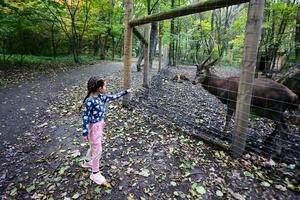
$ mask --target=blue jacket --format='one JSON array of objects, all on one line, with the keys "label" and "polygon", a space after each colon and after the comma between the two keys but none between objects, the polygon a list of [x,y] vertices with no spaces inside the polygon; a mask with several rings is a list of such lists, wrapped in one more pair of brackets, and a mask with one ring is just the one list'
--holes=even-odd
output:
[{"label": "blue jacket", "polygon": [[89,132],[88,133],[88,129],[89,123],[95,123],[104,119],[105,107],[105,103],[112,100],[115,100],[127,94],[127,90],[123,91],[122,91],[113,95],[101,94],[99,96],[95,97],[96,96],[91,96],[86,99],[84,103],[83,118],[83,136],[87,136]]}]

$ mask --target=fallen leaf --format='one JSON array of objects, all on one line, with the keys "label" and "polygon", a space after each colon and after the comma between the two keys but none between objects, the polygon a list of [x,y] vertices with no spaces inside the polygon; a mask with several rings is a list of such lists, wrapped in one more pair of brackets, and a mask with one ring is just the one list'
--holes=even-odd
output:
[{"label": "fallen leaf", "polygon": [[97,193],[100,193],[101,189],[100,186],[97,186],[95,189],[96,194]]},{"label": "fallen leaf", "polygon": [[180,194],[180,192],[179,191],[175,191],[172,193],[176,196],[179,196]]},{"label": "fallen leaf", "polygon": [[17,194],[17,190],[19,189],[15,188],[10,191],[10,196],[15,196]]},{"label": "fallen leaf", "polygon": [[198,186],[197,188],[196,186],[196,191],[200,194],[205,194],[206,192],[205,188],[202,186]]},{"label": "fallen leaf", "polygon": [[150,171],[147,169],[142,169],[140,173],[139,171],[139,175],[146,177],[148,177],[150,175]]},{"label": "fallen leaf", "polygon": [[134,200],[134,196],[131,192],[127,198],[127,200]]},{"label": "fallen leaf", "polygon": [[172,181],[169,183],[173,186],[176,186],[177,185],[176,182]]},{"label": "fallen leaf", "polygon": [[222,193],[219,189],[218,191],[217,189],[216,194],[218,197],[223,197],[223,191]]},{"label": "fallen leaf", "polygon": [[102,184],[103,186],[109,189],[112,189],[112,185],[108,182],[106,182]]},{"label": "fallen leaf", "polygon": [[75,193],[72,197],[72,199],[77,199],[81,196],[80,195],[79,193]]},{"label": "fallen leaf", "polygon": [[71,153],[72,158],[75,158],[81,155],[80,151],[79,150],[75,150],[72,152]]},{"label": "fallen leaf", "polygon": [[261,185],[265,187],[270,187],[271,186],[269,182],[264,181],[260,183],[262,184]]},{"label": "fallen leaf", "polygon": [[35,190],[35,185],[31,185],[30,187],[26,188],[26,191],[29,193]]},{"label": "fallen leaf", "polygon": [[275,188],[281,191],[287,191],[287,188],[285,186],[279,185],[275,185]]}]

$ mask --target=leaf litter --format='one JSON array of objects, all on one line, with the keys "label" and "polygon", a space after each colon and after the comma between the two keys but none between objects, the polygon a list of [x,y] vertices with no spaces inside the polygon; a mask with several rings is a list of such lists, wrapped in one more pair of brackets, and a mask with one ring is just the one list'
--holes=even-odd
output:
[{"label": "leaf litter", "polygon": [[[58,96],[58,100],[50,105],[44,119],[40,119],[41,126],[36,127],[35,133],[44,137],[43,142],[47,143],[44,149],[36,147],[36,152],[30,154],[39,162],[31,165],[36,173],[29,172],[20,175],[18,179],[10,178],[13,182],[6,187],[4,195],[10,198],[35,199],[155,199],[216,199],[220,198],[237,199],[271,199],[294,199],[298,197],[296,192],[299,187],[299,183],[295,182],[295,175],[292,170],[288,170],[290,165],[274,162],[264,165],[268,161],[263,157],[249,152],[245,158],[235,159],[225,152],[189,135],[190,129],[167,118],[161,117],[160,113],[151,112],[152,106],[151,98],[157,99],[157,106],[163,106],[171,94],[167,89],[175,93],[186,89],[163,78],[157,79],[152,77],[152,82],[162,83],[160,87],[165,87],[159,97],[155,96],[156,87],[149,90],[141,88],[142,74],[133,72],[133,87],[140,90],[134,94],[130,109],[123,108],[120,101],[108,105],[103,148],[103,158],[101,162],[101,171],[108,181],[106,185],[98,186],[89,179],[90,170],[81,168],[80,164],[84,158],[87,148],[82,139],[81,132],[81,114],[77,110],[85,94],[85,84],[73,87],[71,93],[63,93]],[[122,88],[122,79],[116,74],[112,74],[105,77],[110,91],[115,92]],[[204,113],[200,115],[203,119],[196,120],[200,124],[212,117]],[[179,103],[186,100],[184,96],[175,100]],[[165,108],[172,108],[173,101],[169,101],[170,106]],[[186,109],[185,114],[193,113]],[[58,112],[62,107],[65,112]],[[172,118],[179,117],[172,114]],[[149,99],[144,97],[148,95]]]}]

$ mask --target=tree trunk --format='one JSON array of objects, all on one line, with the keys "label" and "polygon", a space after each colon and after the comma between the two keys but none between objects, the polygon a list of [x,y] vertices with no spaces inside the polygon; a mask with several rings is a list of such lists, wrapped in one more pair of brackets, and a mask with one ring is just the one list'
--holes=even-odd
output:
[{"label": "tree trunk", "polygon": [[229,17],[230,19],[229,7],[226,7],[225,10],[225,17],[223,31],[222,36],[223,34],[222,45],[221,52],[219,60],[221,60],[223,57],[226,50],[227,52],[228,42],[227,33],[229,26],[230,28]]},{"label": "tree trunk", "polygon": [[[280,21],[280,25],[277,32],[276,29],[275,23],[279,20],[276,16],[275,10],[271,11],[272,15],[270,18],[272,21],[272,26],[271,33],[267,40],[265,41],[266,51],[266,60],[267,60],[265,73],[268,77],[272,77],[273,75],[274,69],[276,65],[276,61],[278,53],[282,43],[282,41],[285,36],[285,34],[286,28],[290,20],[291,15],[287,14],[285,16],[284,15]],[[295,1],[289,1],[291,0],[287,1],[285,6],[291,5],[295,3]],[[274,41],[275,38],[275,43]],[[267,45],[270,44],[272,45]]]},{"label": "tree trunk", "polygon": [[101,59],[105,60],[106,58],[106,53],[108,49],[107,50],[107,45],[109,36],[107,33],[103,39],[102,37],[102,41],[100,47],[101,47],[100,50],[100,59]]},{"label": "tree trunk", "polygon": [[214,31],[215,15],[215,10],[213,10],[211,16],[211,28],[210,35],[211,33],[210,44],[210,48],[211,52],[209,52],[212,56],[213,58],[214,56]]},{"label": "tree trunk", "polygon": [[222,46],[222,22],[221,24],[222,20],[221,18],[222,16],[222,9],[215,11],[217,12],[216,15],[216,27],[217,35],[216,33],[217,39],[217,44],[218,52],[218,56],[220,57]]},{"label": "tree trunk", "polygon": [[[149,65],[150,69],[152,69],[153,59],[154,61],[156,49],[158,41],[158,22],[152,22],[151,25],[150,42],[150,48],[149,61]],[[155,6],[155,13],[158,13],[159,11],[159,4],[158,2]]]},{"label": "tree trunk", "polygon": [[4,63],[5,63],[5,57],[6,53],[5,48],[5,40],[3,37],[1,41],[2,54],[2,58],[1,62]]},{"label": "tree trunk", "polygon": [[[174,18],[171,19],[170,33],[170,37],[169,52],[169,65],[171,66],[175,66],[174,57],[174,39],[175,29],[174,22]],[[174,7],[175,0],[172,0],[171,3],[171,9],[175,8]]]},{"label": "tree trunk", "polygon": [[138,60],[136,65],[137,69],[137,72],[140,72],[141,70],[141,63],[144,58],[144,44],[140,43],[139,53]]},{"label": "tree trunk", "polygon": [[[127,89],[131,87],[131,66],[132,48],[132,28],[129,24],[129,23],[132,18],[133,12],[133,4],[132,0],[125,0],[125,20],[124,39],[124,89]],[[123,106],[128,107],[130,99],[130,97],[131,96],[127,95],[123,97]]]},{"label": "tree trunk", "polygon": [[121,59],[123,55],[124,42],[124,38],[121,36],[120,36],[117,41],[116,48],[117,51],[118,49],[118,54]]},{"label": "tree trunk", "polygon": [[147,14],[150,15],[151,13],[151,0],[147,0]]},{"label": "tree trunk", "polygon": [[150,50],[149,46],[150,38],[149,39],[150,33],[149,35],[150,30],[148,29],[150,29],[150,25],[146,24],[148,25],[145,25],[145,32],[144,36],[146,41],[147,41],[148,45],[144,45],[144,68],[143,83],[143,87],[148,88],[149,86],[149,78],[148,80],[149,72],[149,55],[150,51],[148,50]]},{"label": "tree trunk", "polygon": [[295,41],[296,45],[296,61],[299,61],[300,59],[300,5],[298,5],[297,17],[296,24],[296,37]]},{"label": "tree trunk", "polygon": [[71,27],[72,39],[71,43],[73,44],[71,44],[73,55],[74,61],[75,63],[79,63],[79,59],[78,48],[77,50],[78,46],[77,35],[76,31],[75,18],[75,16],[71,13],[70,12],[71,18]]},{"label": "tree trunk", "polygon": [[[180,65],[181,51],[181,39],[180,34],[177,34],[176,44],[175,59],[176,57],[175,62],[176,62],[175,66],[176,65],[179,63]],[[179,33],[181,32],[181,25],[179,19],[177,22],[176,28],[176,32]]]},{"label": "tree trunk", "polygon": [[112,34],[112,59],[114,62],[115,52],[115,38]]},{"label": "tree trunk", "polygon": [[53,56],[55,59],[57,55],[56,51],[55,38],[55,32],[54,34],[55,30],[54,27],[55,25],[53,21],[51,28],[51,37],[52,51]]},{"label": "tree trunk", "polygon": [[287,17],[285,18],[283,18],[281,22],[279,30],[277,35],[278,35],[279,39],[278,37],[277,40],[275,44],[274,43],[274,47],[271,52],[272,52],[271,55],[271,62],[272,60],[271,64],[270,69],[271,74],[270,72],[270,77],[272,77],[273,71],[275,67],[277,55],[278,55],[278,52],[281,45],[283,36],[287,25],[288,21],[289,18]]},{"label": "tree trunk", "polygon": [[159,60],[158,67],[158,71],[160,71],[162,66],[162,32],[163,26],[160,22],[159,25]]},{"label": "tree trunk", "polygon": [[23,28],[22,29],[21,23],[22,22],[18,21],[19,22],[19,26],[20,30],[19,28],[20,33],[19,31],[21,43],[21,52],[20,65],[22,65],[24,60],[23,61],[26,48],[25,45],[25,40]]},{"label": "tree trunk", "polygon": [[99,36],[95,36],[93,47],[94,47],[94,56],[98,56],[99,54],[99,46],[100,48],[99,41]]},{"label": "tree trunk", "polygon": [[158,22],[153,22],[152,24],[151,22],[151,26],[150,41],[150,47],[149,62],[149,66],[151,70],[152,68],[152,66],[155,55],[157,43],[157,38],[158,26]]},{"label": "tree trunk", "polygon": [[79,63],[80,59],[79,61],[79,51],[77,45],[78,45],[76,41],[73,40],[72,42],[72,46],[73,58],[75,63]]},{"label": "tree trunk", "polygon": [[[219,11],[217,17],[216,15],[217,21],[217,26],[216,26],[218,33],[218,54],[219,61],[221,61],[227,48],[228,44],[228,38],[226,38],[227,30],[230,25],[229,22],[229,8],[227,7],[226,6],[225,10],[221,9]],[[225,11],[224,18],[223,17],[222,11]]]}]

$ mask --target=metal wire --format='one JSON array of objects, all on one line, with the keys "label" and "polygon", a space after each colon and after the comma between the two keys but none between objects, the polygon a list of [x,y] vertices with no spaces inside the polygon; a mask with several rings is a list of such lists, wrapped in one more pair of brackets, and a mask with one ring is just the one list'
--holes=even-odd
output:
[{"label": "metal wire", "polygon": [[[169,87],[167,88],[163,87],[162,82],[167,78],[160,75],[153,81],[158,81],[157,85],[152,85],[153,90],[146,91],[140,96],[145,96],[136,101],[135,105],[142,103],[142,107],[147,108],[151,112],[156,115],[157,115],[166,120],[174,122],[187,128],[203,131],[201,132],[207,132],[214,137],[225,141],[227,144],[231,142],[231,139],[224,132],[210,124],[209,126],[204,125],[205,122],[210,122],[204,120],[203,124],[196,125],[193,121],[185,119],[187,118],[192,119],[200,118],[193,112],[187,112],[184,107],[178,107],[178,105],[173,105],[171,101],[178,96],[172,96],[170,95],[180,93],[176,88]],[[251,134],[247,132],[247,141],[246,150],[252,151],[258,153],[264,153],[271,154],[265,151],[274,152],[274,148],[265,145],[262,149],[263,144],[257,142],[258,133]],[[292,149],[291,147],[296,145],[293,141],[289,141],[282,138],[278,133],[275,139],[278,142],[284,143],[286,146],[283,151],[291,151],[299,155],[300,150],[296,149]],[[287,162],[299,162],[300,158],[284,158],[289,160]],[[156,96],[155,90],[161,90],[157,94],[161,92],[165,94],[163,98]],[[292,136],[297,139],[300,137],[299,135],[288,133],[283,133],[290,137]],[[195,97],[199,96],[192,90],[188,91]],[[274,102],[282,104],[287,102],[276,100]],[[275,111],[265,107],[261,109],[263,109],[266,111]],[[158,88],[154,87],[159,84]],[[273,119],[272,121],[276,123]]]}]

